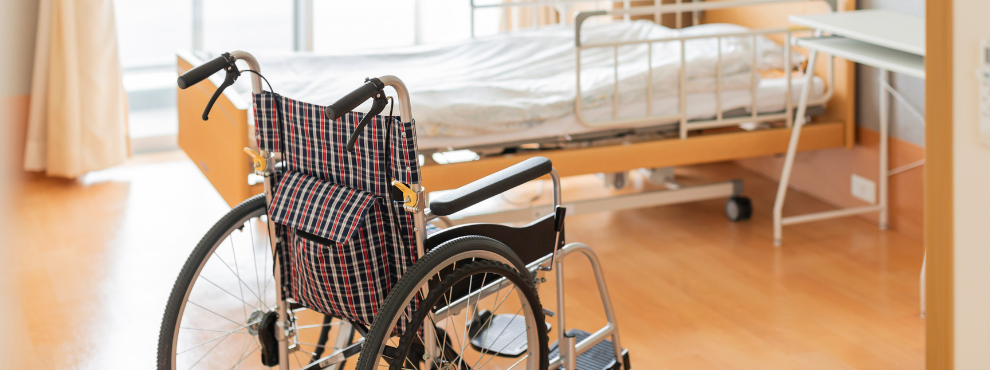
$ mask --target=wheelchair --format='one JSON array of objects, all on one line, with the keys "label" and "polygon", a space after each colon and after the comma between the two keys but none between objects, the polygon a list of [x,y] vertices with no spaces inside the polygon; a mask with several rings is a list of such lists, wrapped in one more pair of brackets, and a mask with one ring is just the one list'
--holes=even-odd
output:
[{"label": "wheelchair", "polygon": [[[597,255],[586,244],[565,243],[565,207],[561,206],[559,176],[548,158],[534,157],[428,201],[420,180],[415,125],[406,86],[395,76],[373,78],[327,107],[300,102],[263,90],[260,66],[251,54],[235,50],[190,70],[177,79],[180,89],[192,86],[222,70],[226,75],[204,110],[205,121],[220,94],[244,72],[251,73],[257,150],[244,148],[252,159],[256,175],[264,177],[265,192],[243,201],[217,222],[198,243],[177,277],[164,313],[158,345],[158,369],[232,369],[277,367],[281,369],[542,369],[630,369],[629,352],[621,346],[618,326]],[[481,201],[547,175],[552,179],[554,211],[524,226],[469,224],[440,228],[431,224]],[[567,326],[564,297],[564,260],[571,254],[584,254],[591,264],[608,323],[592,333]],[[555,273],[556,313],[542,306],[539,291],[549,273]],[[397,99],[401,115],[378,115]],[[351,112],[370,98],[373,104],[367,114]],[[397,98],[386,97],[385,87],[393,89]],[[239,70],[237,60],[245,62],[249,69]]]}]

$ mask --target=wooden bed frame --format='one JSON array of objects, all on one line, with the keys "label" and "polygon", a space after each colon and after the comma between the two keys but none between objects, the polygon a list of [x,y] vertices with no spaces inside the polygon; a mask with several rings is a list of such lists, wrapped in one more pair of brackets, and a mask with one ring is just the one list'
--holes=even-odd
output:
[{"label": "wooden bed frame", "polygon": [[[791,130],[785,127],[765,130],[723,132],[695,135],[685,139],[668,139],[624,145],[541,151],[523,154],[509,154],[485,158],[475,161],[450,164],[428,164],[423,167],[423,186],[429,191],[451,189],[461,186],[532,156],[540,155],[551,159],[561,176],[621,172],[635,169],[691,165],[773,155],[785,152]],[[251,161],[243,152],[243,148],[256,146],[249,139],[248,102],[235,103],[226,93],[217,100],[209,122],[201,121],[201,112],[217,87],[208,79],[190,89],[178,90],[179,145],[195,163],[228,204],[233,206],[263,190],[263,184],[249,185],[246,178],[253,173]],[[834,95],[828,103],[824,114],[803,129],[798,151],[806,151],[840,147],[852,148],[855,142],[855,70],[852,63],[836,60],[834,69],[835,77]],[[823,2],[809,3],[786,3],[707,11],[702,15],[702,23],[732,23],[754,28],[788,27],[787,15],[824,12],[829,9]],[[184,73],[193,66],[181,52],[178,56],[178,74]],[[839,1],[839,11],[855,9],[855,1]],[[820,59],[815,75],[825,76],[827,63]],[[618,162],[612,158],[624,158]]]}]

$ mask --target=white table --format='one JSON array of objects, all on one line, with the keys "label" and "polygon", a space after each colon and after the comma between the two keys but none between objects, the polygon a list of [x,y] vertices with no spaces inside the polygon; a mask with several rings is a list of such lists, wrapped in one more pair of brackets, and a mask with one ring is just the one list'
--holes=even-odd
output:
[{"label": "white table", "polygon": [[[774,232],[774,244],[779,247],[782,242],[782,226],[873,212],[879,212],[880,229],[886,229],[888,225],[888,181],[890,174],[900,172],[889,170],[889,108],[888,95],[902,99],[888,84],[889,71],[925,79],[924,59],[925,51],[925,20],[921,17],[885,10],[862,10],[846,12],[805,15],[793,15],[789,17],[791,23],[815,29],[815,37],[796,39],[795,45],[810,50],[807,71],[813,71],[818,52],[880,69],[880,121],[879,194],[876,204],[808,214],[783,217],[782,212],[801,130],[806,122],[805,114],[813,73],[808,73],[801,94],[773,210]],[[924,316],[924,274],[925,262],[923,262],[921,283],[922,311]],[[915,116],[922,116],[915,111]]]}]

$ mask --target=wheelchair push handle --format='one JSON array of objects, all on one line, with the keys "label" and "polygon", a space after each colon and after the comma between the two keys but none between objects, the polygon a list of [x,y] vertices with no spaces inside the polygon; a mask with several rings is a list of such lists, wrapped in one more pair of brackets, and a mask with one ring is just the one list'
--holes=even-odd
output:
[{"label": "wheelchair push handle", "polygon": [[325,108],[325,114],[329,120],[336,120],[353,110],[368,99],[373,98],[377,94],[384,89],[384,84],[377,78],[368,78],[364,84],[336,101]]},{"label": "wheelchair push handle", "polygon": [[225,70],[226,74],[224,81],[217,89],[212,96],[204,110],[201,118],[206,121],[212,108],[216,101],[226,88],[232,85],[240,74],[235,64],[236,58],[229,53],[224,54],[212,60],[194,68],[181,75],[177,80],[177,84],[180,89],[185,89],[202,81],[217,72]]},{"label": "wheelchair push handle", "polygon": [[369,99],[373,99],[372,107],[359,123],[348,139],[346,146],[347,152],[354,152],[355,145],[358,138],[372,118],[382,112],[388,103],[388,99],[385,95],[384,90],[385,84],[377,78],[368,78],[363,85],[323,109],[326,117],[332,121],[338,120],[346,114],[351,112],[358,106]]},{"label": "wheelchair push handle", "polygon": [[185,89],[194,85],[204,80],[215,73],[225,69],[229,65],[233,64],[233,57],[231,57],[229,53],[224,53],[224,54],[210,61],[189,70],[178,77],[177,82],[179,89]]}]

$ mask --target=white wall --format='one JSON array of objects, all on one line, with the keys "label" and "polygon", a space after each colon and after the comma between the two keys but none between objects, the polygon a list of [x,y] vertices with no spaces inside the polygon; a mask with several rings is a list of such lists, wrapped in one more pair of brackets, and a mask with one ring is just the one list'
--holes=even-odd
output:
[{"label": "white wall", "polygon": [[38,0],[1,0],[0,5],[0,48],[3,56],[0,60],[0,70],[2,74],[3,83],[0,83],[0,96],[28,94],[30,92],[31,72],[33,59],[38,7]]},{"label": "white wall", "polygon": [[983,0],[954,0],[953,21],[953,64],[954,164],[955,312],[955,357],[956,369],[990,369],[990,148],[977,141],[978,103],[978,88],[975,71],[978,66],[978,48],[980,39],[990,39],[990,28],[988,20],[990,13],[990,2]]}]

